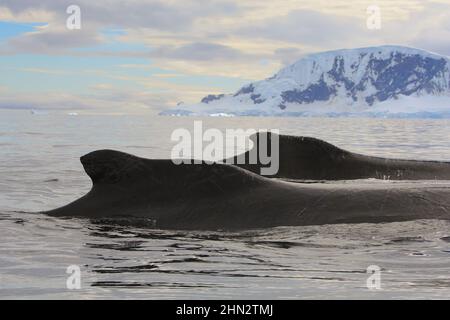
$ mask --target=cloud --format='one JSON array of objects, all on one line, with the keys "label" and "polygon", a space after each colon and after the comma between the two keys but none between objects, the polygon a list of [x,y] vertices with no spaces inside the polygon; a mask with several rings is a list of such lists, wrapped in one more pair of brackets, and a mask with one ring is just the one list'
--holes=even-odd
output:
[{"label": "cloud", "polygon": [[103,113],[118,113],[123,112],[127,113],[146,112],[163,109],[176,103],[170,96],[163,94],[153,94],[145,92],[133,91],[122,91],[117,89],[109,92],[85,94],[81,95],[65,93],[60,94],[54,93],[39,93],[23,95],[18,95],[17,93],[3,94],[0,98],[0,109],[20,109],[31,110],[35,109],[50,110],[60,110],[89,112],[93,110]]},{"label": "cloud", "polygon": [[[79,0],[74,3],[80,7],[83,20],[88,21],[94,21],[98,24],[106,27],[111,26],[118,26],[122,28],[149,28],[163,30],[185,30],[191,26],[198,18],[216,16],[233,15],[240,10],[238,2],[222,0],[189,0],[177,1],[169,0],[165,1],[161,0],[105,0],[99,1],[83,0]],[[36,0],[3,0],[0,6],[10,11],[13,15],[17,16],[29,11],[43,11],[50,12],[61,18],[67,17],[66,10],[68,6],[74,4],[73,1]]]},{"label": "cloud", "polygon": [[[187,61],[181,60],[161,59],[156,62],[157,66],[167,70],[176,70],[176,71],[187,75],[206,76],[215,76],[233,78],[244,80],[248,82],[252,80],[259,80],[273,75],[282,65],[276,61],[266,60],[261,59],[253,61],[230,61],[218,63],[213,63],[206,61]],[[235,89],[238,89],[239,84],[237,84]]]},{"label": "cloud", "polygon": [[[211,92],[219,92],[221,89],[213,86],[207,86],[173,83],[167,80],[171,78],[158,77],[143,77],[114,75],[110,75],[109,79],[127,81],[135,83],[145,89],[124,88],[118,85],[110,83],[99,83],[90,86],[86,92],[79,93],[59,92],[45,92],[25,93],[19,90],[13,90],[4,86],[0,86],[0,109],[31,109],[54,110],[71,110],[83,112],[88,112],[92,109],[102,113],[139,113],[160,110],[176,105],[180,101],[195,102],[200,98]],[[30,70],[30,72],[46,72],[46,70]]]},{"label": "cloud", "polygon": [[[25,23],[38,22],[46,25],[15,37],[0,45],[0,54],[26,54],[30,62],[34,54],[117,58],[117,64],[130,72],[128,77],[108,70],[79,72],[78,77],[99,77],[97,85],[85,88],[89,93],[69,93],[64,97],[43,94],[24,101],[24,104],[57,106],[71,105],[63,99],[73,99],[73,107],[112,107],[149,106],[158,108],[182,100],[196,100],[205,93],[222,91],[220,83],[192,85],[192,79],[200,75],[205,77],[214,76],[226,77],[238,87],[243,81],[258,80],[272,75],[281,67],[297,60],[301,55],[317,51],[385,44],[398,44],[415,46],[445,54],[450,55],[450,46],[447,41],[450,37],[450,5],[448,0],[412,0],[378,1],[382,14],[382,30],[370,30],[366,28],[367,6],[373,4],[373,0],[336,0],[331,3],[327,0],[287,0],[271,1],[249,0],[78,0],[74,2],[81,7],[82,30],[67,30],[65,26],[68,15],[65,10],[74,1],[34,0],[2,0],[0,7],[0,21],[11,21]],[[108,78],[127,82],[127,87],[145,87],[146,93],[109,86]],[[60,72],[28,64],[22,71],[53,74]],[[11,105],[15,97],[5,95],[0,101]],[[145,76],[145,72],[157,68],[164,71],[156,74]]]},{"label": "cloud", "polygon": [[[417,26],[411,17],[418,13],[426,11],[426,7],[440,5],[443,12],[448,11],[449,5],[443,1],[431,1],[405,0],[380,2],[383,21],[388,26],[392,21],[403,24],[402,30],[385,28],[378,32],[370,32],[365,28],[366,9],[373,1],[365,0],[335,1],[333,6],[325,6],[323,1],[306,0],[302,1],[291,0],[264,2],[253,0],[240,1],[234,0],[187,0],[183,1],[169,0],[104,0],[97,2],[86,0],[76,1],[81,8],[83,30],[75,32],[65,31],[66,8],[70,3],[65,1],[43,0],[2,0],[3,16],[12,19],[32,19],[33,15],[40,21],[45,17],[48,27],[12,40],[9,44],[9,52],[37,52],[53,54],[96,55],[115,55],[125,57],[148,56],[156,59],[190,61],[207,60],[211,62],[226,59],[232,61],[254,59],[272,59],[283,65],[291,60],[295,51],[308,52],[347,47],[357,47],[391,42],[407,44],[409,38],[404,29],[406,23],[409,33],[416,34]],[[125,32],[114,39],[124,44],[142,43],[153,49],[151,53],[139,51],[127,50],[117,52],[105,50],[79,52],[70,49],[99,45],[106,42],[101,33],[108,28],[119,28]]]},{"label": "cloud", "polygon": [[99,83],[97,84],[96,84],[90,87],[91,89],[98,90],[110,90],[114,87],[110,84],[106,83]]},{"label": "cloud", "polygon": [[296,47],[285,47],[274,50],[274,54],[275,58],[281,61],[282,64],[286,66],[294,62],[299,59],[299,58],[304,52],[300,49]]},{"label": "cloud", "polygon": [[178,47],[168,46],[162,46],[151,52],[150,56],[153,58],[158,58],[182,60],[198,60],[202,61],[221,60],[233,60],[249,58],[250,57],[236,49],[224,45],[211,43],[192,43]]},{"label": "cloud", "polygon": [[[450,7],[449,3],[437,2],[429,6],[426,9],[411,16],[411,20],[416,22],[415,32],[412,33],[410,41],[412,45],[445,55],[450,56],[450,45],[449,41],[443,39],[450,39]],[[401,26],[398,27],[400,30]]]},{"label": "cloud", "polygon": [[306,43],[309,45],[328,45],[339,44],[348,38],[350,30],[352,35],[359,34],[365,25],[364,20],[321,13],[317,11],[307,10],[296,10],[282,17],[275,17],[263,20],[258,25],[246,26],[240,29],[239,33],[247,37],[254,38],[262,38],[297,43]]},{"label": "cloud", "polygon": [[23,10],[19,13],[15,13],[8,8],[0,6],[0,21],[16,22],[21,23],[27,23],[46,22],[50,21],[54,19],[54,15],[52,12],[40,9],[31,9]]},{"label": "cloud", "polygon": [[19,68],[18,71],[27,72],[44,74],[55,75],[65,75],[70,74],[70,73],[64,70],[53,69],[41,68]]},{"label": "cloud", "polygon": [[51,54],[66,53],[69,48],[79,48],[101,44],[102,40],[100,36],[93,32],[87,29],[77,30],[47,28],[24,34],[9,40],[7,44],[10,53],[32,53],[36,54],[41,53]]}]

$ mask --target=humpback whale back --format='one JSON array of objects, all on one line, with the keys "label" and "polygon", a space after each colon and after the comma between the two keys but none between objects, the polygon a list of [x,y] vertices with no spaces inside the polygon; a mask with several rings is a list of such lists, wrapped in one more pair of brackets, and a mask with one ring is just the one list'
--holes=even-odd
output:
[{"label": "humpback whale back", "polygon": [[[281,178],[297,180],[344,180],[373,178],[377,179],[400,180],[450,180],[450,162],[422,161],[391,159],[361,155],[344,150],[324,141],[314,138],[279,135],[279,171],[271,178]],[[245,164],[236,164],[244,169],[260,174],[261,163],[249,164],[250,151],[247,151],[243,157],[247,160]],[[250,137],[256,147],[260,140],[260,133]],[[270,142],[274,133],[268,133],[267,146],[270,152]],[[238,163],[238,155],[234,159],[234,163]]]},{"label": "humpback whale back", "polygon": [[[272,211],[287,208],[291,202],[282,203],[285,196],[273,201],[272,187],[275,182],[235,166],[217,163],[211,164],[175,164],[170,160],[155,160],[145,159],[121,152],[110,150],[100,150],[88,154],[80,158],[86,172],[90,176],[93,183],[91,191],[81,198],[63,207],[45,213],[55,216],[79,216],[92,218],[111,217],[147,217],[155,220],[158,227],[173,228],[195,228],[201,226],[201,228],[215,228],[220,225],[232,228],[241,225],[251,225],[256,213],[264,217],[264,210]],[[274,219],[269,217],[265,221],[262,225],[272,225]],[[301,201],[301,196],[294,201]],[[286,192],[286,196],[293,193]]]},{"label": "humpback whale back", "polygon": [[81,157],[80,160],[86,172],[91,179],[94,185],[113,185],[120,182],[123,185],[130,184],[130,186],[145,182],[146,186],[153,192],[157,192],[162,188],[170,188],[174,197],[178,197],[187,192],[202,192],[211,193],[218,192],[217,184],[220,184],[220,191],[229,192],[235,190],[236,186],[255,186],[263,180],[263,177],[247,172],[240,168],[217,163],[205,163],[193,165],[189,164],[174,164],[171,160],[161,159],[145,159],[121,152],[112,150],[98,150],[90,153]]},{"label": "humpback whale back", "polygon": [[[415,219],[450,219],[450,187],[444,182],[393,182],[389,183],[371,182],[360,182],[296,183],[263,177],[245,169],[257,172],[259,165],[240,165],[241,167],[225,164],[175,164],[170,160],[145,159],[121,152],[110,150],[99,150],[79,158],[93,183],[92,189],[83,197],[63,207],[44,213],[55,216],[101,218],[142,218],[151,220],[154,227],[176,229],[233,229],[337,223],[400,221]],[[357,179],[397,173],[397,179],[432,178],[443,179],[449,176],[449,163],[391,160],[354,154],[317,139],[280,136],[280,170],[276,176],[293,179]]]}]

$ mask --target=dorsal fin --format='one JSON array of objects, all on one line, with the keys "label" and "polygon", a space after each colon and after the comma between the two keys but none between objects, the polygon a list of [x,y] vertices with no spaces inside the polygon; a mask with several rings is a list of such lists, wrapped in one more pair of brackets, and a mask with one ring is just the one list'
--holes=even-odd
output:
[{"label": "dorsal fin", "polygon": [[188,187],[192,189],[204,189],[209,192],[205,185],[209,186],[211,181],[219,188],[231,189],[240,187],[244,185],[259,183],[263,178],[251,172],[249,172],[238,167],[218,163],[212,164],[176,164],[168,159],[145,159],[122,152],[111,150],[98,150],[85,155],[80,158],[86,172],[89,176],[94,184],[109,184],[128,183],[132,184],[144,180],[149,187],[160,188],[169,188],[174,191]]},{"label": "dorsal fin", "polygon": [[80,160],[86,172],[92,180],[93,183],[115,183],[121,180],[128,175],[127,171],[138,168],[142,160],[141,158],[122,152],[111,150],[98,150],[85,155],[80,158]]},{"label": "dorsal fin", "polygon": [[[433,180],[438,179],[442,180],[450,179],[450,163],[446,162],[392,159],[368,156],[349,152],[322,140],[309,137],[301,137],[282,135],[278,135],[279,147],[279,170],[273,177],[297,180],[330,180],[363,179],[369,178],[403,180],[428,179]],[[260,162],[253,164],[248,161],[251,150],[245,153],[246,164],[238,164],[237,159],[243,155],[234,157],[234,163],[243,168],[259,174],[260,170],[263,166]],[[253,148],[258,147],[259,133],[250,137],[254,144]],[[275,133],[269,133],[267,141],[269,151],[271,140]]]},{"label": "dorsal fin", "polygon": [[[300,137],[284,135],[279,135],[271,132],[265,133],[267,138],[261,139],[261,134],[259,132],[249,137],[253,144],[253,148],[245,153],[245,155],[240,155],[233,157],[233,163],[240,167],[258,174],[261,172],[261,168],[266,166],[261,164],[259,156],[257,163],[252,163],[250,153],[256,150],[266,143],[268,152],[273,161],[279,161],[279,169],[277,173],[268,177],[288,178],[286,179],[315,180],[325,179],[331,177],[328,173],[333,166],[351,155],[351,153],[322,140],[310,137]],[[271,147],[272,139],[276,136],[278,143],[278,154],[272,153]],[[242,159],[245,158],[245,163],[239,163],[238,158]]]}]

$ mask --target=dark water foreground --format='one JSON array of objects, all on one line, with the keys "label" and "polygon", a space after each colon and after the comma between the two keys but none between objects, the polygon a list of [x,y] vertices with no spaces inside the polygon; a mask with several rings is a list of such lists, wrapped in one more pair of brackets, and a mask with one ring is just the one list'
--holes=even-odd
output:
[{"label": "dark water foreground", "polygon": [[[127,221],[93,221],[74,219],[61,219],[22,213],[1,213],[0,220],[2,245],[0,249],[0,267],[2,279],[0,298],[186,298],[218,299],[227,298],[268,299],[277,298],[448,298],[450,294],[450,280],[447,273],[450,268],[450,223],[441,221],[422,221],[380,224],[334,225],[311,227],[283,227],[234,233],[219,232],[163,231],[127,225]],[[67,290],[66,285],[66,268],[71,265],[81,266],[81,290]],[[367,269],[371,264],[381,267],[381,290],[370,290],[366,287]]]},{"label": "dark water foreground", "polygon": [[[175,127],[192,128],[192,118],[171,118],[103,116],[32,115],[26,112],[13,112],[1,110],[0,122],[0,298],[86,298],[255,298],[450,298],[450,222],[431,220],[378,224],[329,225],[310,227],[285,227],[229,233],[222,232],[166,231],[149,229],[144,220],[138,226],[122,221],[61,219],[18,212],[46,210],[63,205],[87,192],[92,187],[79,162],[79,156],[97,149],[107,148],[119,150],[149,158],[167,158],[171,148],[170,134]],[[442,120],[417,120],[293,119],[247,118],[243,119],[205,119],[205,126],[221,128],[282,128],[281,133],[285,134],[314,136],[357,153],[409,159],[450,160],[450,122]],[[368,290],[366,268],[374,264],[381,268],[381,290]],[[81,290],[66,289],[67,269],[72,264],[81,268]]]}]

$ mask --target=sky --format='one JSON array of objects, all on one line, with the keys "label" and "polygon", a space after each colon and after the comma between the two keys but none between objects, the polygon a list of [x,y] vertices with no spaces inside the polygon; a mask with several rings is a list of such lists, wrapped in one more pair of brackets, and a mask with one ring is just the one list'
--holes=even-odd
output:
[{"label": "sky", "polygon": [[[353,0],[112,0],[0,0],[0,108],[65,110],[89,112],[136,113],[161,110],[175,106],[178,102],[195,103],[207,94],[232,93],[247,83],[272,76],[282,67],[298,60],[302,55],[321,51],[382,45],[401,45],[415,47],[450,56],[450,0],[385,0],[375,1]],[[379,8],[380,28],[368,27],[368,19],[373,19],[373,11],[367,9],[372,6]],[[74,11],[66,10],[73,5],[78,6],[80,15],[74,20]],[[79,28],[67,27],[72,25],[79,21]]]}]

